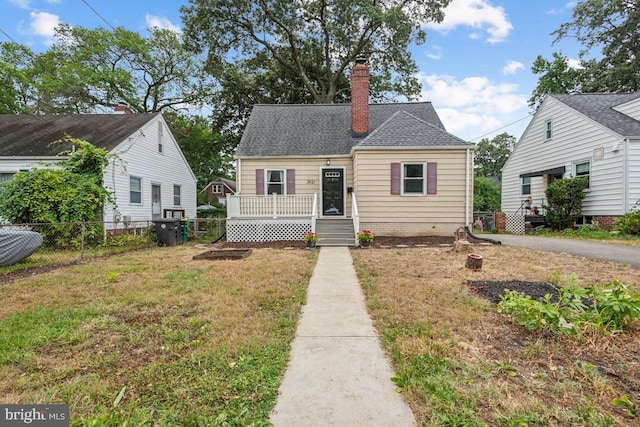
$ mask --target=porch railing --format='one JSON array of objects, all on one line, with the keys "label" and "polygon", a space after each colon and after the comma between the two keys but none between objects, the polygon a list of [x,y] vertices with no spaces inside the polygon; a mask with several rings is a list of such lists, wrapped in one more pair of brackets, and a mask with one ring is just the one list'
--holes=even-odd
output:
[{"label": "porch railing", "polygon": [[281,195],[274,194],[270,195],[227,195],[227,218],[233,218],[252,217],[256,218],[301,217],[312,217],[316,211],[317,194],[289,195]]}]

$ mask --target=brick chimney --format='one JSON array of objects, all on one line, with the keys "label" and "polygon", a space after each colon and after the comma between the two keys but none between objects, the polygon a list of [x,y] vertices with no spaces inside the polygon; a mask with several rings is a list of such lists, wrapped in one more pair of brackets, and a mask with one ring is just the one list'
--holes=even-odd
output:
[{"label": "brick chimney", "polygon": [[365,59],[357,59],[356,64],[352,67],[351,74],[351,123],[352,135],[355,137],[363,137],[368,134],[369,118],[369,69],[365,62]]},{"label": "brick chimney", "polygon": [[132,110],[125,105],[121,104],[114,106],[114,114],[133,114]]}]

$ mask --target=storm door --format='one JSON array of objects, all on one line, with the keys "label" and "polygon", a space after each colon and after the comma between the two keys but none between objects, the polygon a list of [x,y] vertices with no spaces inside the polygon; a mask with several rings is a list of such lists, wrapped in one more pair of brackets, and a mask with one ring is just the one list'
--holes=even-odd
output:
[{"label": "storm door", "polygon": [[151,192],[152,198],[152,219],[160,218],[162,217],[161,212],[161,186],[156,184],[152,184]]},{"label": "storm door", "polygon": [[336,168],[329,168],[325,169],[322,169],[322,216],[344,216],[344,208],[345,204],[344,195],[344,170]]}]

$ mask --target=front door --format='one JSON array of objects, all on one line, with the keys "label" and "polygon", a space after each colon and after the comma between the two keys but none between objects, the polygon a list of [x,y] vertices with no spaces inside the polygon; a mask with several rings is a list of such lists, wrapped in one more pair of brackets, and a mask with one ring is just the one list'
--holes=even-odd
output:
[{"label": "front door", "polygon": [[162,217],[161,212],[161,189],[160,185],[152,184],[151,194],[152,196],[152,219],[160,218]]},{"label": "front door", "polygon": [[344,216],[344,208],[345,204],[344,195],[344,170],[337,168],[327,168],[322,170],[322,216]]}]

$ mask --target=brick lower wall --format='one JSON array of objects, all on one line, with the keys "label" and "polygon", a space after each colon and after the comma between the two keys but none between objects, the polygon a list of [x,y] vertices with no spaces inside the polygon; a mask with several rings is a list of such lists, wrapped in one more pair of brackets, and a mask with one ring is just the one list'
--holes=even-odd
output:
[{"label": "brick lower wall", "polygon": [[620,216],[593,216],[592,221],[593,223],[597,223],[600,228],[605,229],[609,229],[615,227],[616,223],[616,221],[615,223],[616,218],[620,218]]}]

